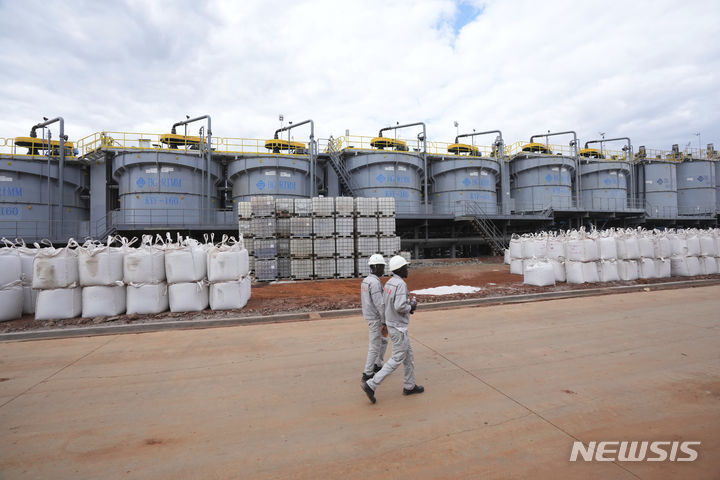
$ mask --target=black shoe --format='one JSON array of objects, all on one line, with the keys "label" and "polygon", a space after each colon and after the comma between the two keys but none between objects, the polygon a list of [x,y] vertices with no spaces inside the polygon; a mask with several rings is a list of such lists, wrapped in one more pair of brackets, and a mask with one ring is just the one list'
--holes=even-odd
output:
[{"label": "black shoe", "polygon": [[424,391],[424,387],[422,386],[416,385],[411,389],[407,389],[403,388],[403,395],[409,395],[423,393]]},{"label": "black shoe", "polygon": [[374,372],[376,373],[380,371],[383,367],[382,365],[377,365],[377,363],[374,367]]},{"label": "black shoe", "polygon": [[370,379],[373,378],[375,373],[373,373],[369,375],[365,373],[363,373],[362,376],[362,382],[365,382]]},{"label": "black shoe", "polygon": [[375,404],[376,400],[374,395],[375,393],[373,389],[364,381],[362,383],[362,388],[371,402],[371,403]]}]

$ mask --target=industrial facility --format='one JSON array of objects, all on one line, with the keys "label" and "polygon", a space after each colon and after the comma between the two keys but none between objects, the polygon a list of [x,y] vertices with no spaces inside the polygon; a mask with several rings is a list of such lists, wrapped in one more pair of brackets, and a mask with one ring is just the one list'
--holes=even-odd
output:
[{"label": "industrial facility", "polygon": [[531,135],[528,140],[506,144],[500,130],[462,134],[448,142],[429,141],[424,122],[381,128],[376,136],[345,136],[317,140],[312,119],[282,127],[264,139],[213,137],[210,115],[178,121],[163,133],[98,132],[72,142],[65,133],[64,120],[60,117],[31,126],[29,136],[0,138],[0,236],[32,243],[44,239],[64,243],[69,238],[103,238],[110,234],[136,235],[140,233],[175,231],[188,235],[209,233],[238,235],[238,204],[262,195],[282,199],[306,199],[322,197],[394,198],[395,231],[402,248],[417,258],[471,256],[503,250],[513,233],[583,227],[642,226],[646,227],[717,226],[720,212],[719,157],[712,144],[703,149],[661,151],[639,146],[636,152],[630,138],[593,139],[582,144],[573,131]]}]

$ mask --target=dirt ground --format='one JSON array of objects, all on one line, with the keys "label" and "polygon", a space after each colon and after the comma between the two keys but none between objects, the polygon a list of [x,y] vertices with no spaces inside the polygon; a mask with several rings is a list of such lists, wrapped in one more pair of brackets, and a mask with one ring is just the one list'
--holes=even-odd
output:
[{"label": "dirt ground", "polygon": [[[0,323],[0,333],[38,329],[69,327],[83,325],[129,323],[170,320],[218,319],[236,317],[360,308],[359,291],[361,278],[307,281],[283,281],[268,283],[253,282],[251,299],[243,310],[213,311],[208,309],[202,312],[180,313],[165,312],[157,315],[123,315],[111,317],[80,318],[52,321],[36,321],[32,315],[27,315],[20,319]],[[594,288],[608,286],[666,283],[669,279],[651,279],[626,282],[613,282],[598,284],[572,284],[562,283],[549,287],[538,287],[523,284],[523,276],[510,274],[510,266],[503,264],[502,257],[485,257],[469,259],[439,259],[416,262],[411,267],[407,283],[411,291],[441,286],[464,285],[483,288],[477,293],[434,296],[428,295],[417,296],[419,304],[451,300]],[[718,278],[718,275],[692,277],[696,279]]]}]

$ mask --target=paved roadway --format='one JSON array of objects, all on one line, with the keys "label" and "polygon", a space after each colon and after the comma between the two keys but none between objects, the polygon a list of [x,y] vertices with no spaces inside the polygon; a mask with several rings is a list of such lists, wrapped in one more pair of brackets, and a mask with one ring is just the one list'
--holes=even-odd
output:
[{"label": "paved roadway", "polygon": [[[720,286],[417,313],[410,324],[418,381],[427,388],[423,395],[403,397],[401,371],[390,376],[377,392],[378,404],[371,405],[358,385],[366,350],[366,327],[359,316],[292,323],[0,344],[0,478],[60,479],[113,478],[169,479],[280,478],[374,479],[383,478],[579,478],[596,479],[720,478]],[[573,440],[701,440],[696,462],[568,462]]]}]

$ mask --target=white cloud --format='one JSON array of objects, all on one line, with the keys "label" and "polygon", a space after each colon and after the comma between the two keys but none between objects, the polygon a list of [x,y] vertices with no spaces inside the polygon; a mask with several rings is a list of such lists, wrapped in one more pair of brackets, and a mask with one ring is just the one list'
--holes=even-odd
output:
[{"label": "white cloud", "polygon": [[0,97],[3,103],[0,136],[22,136],[44,116],[64,115],[72,139],[100,130],[164,132],[185,115],[211,114],[215,136],[262,138],[272,135],[280,112],[293,121],[314,118],[318,136],[342,135],[347,127],[353,134],[376,135],[379,128],[398,122],[426,121],[430,138],[448,142],[455,136],[454,119],[461,123],[460,131],[502,129],[507,141],[523,140],[539,132],[575,129],[584,142],[602,131],[613,136],[631,136],[634,144],[662,148],[697,140],[693,133],[702,132],[703,143],[720,143],[720,41],[720,3],[712,1],[671,2],[567,1],[530,2],[525,0],[472,2],[481,15],[458,22],[457,15],[470,9],[450,1],[338,2],[316,0],[299,3],[286,1],[202,2],[30,2],[0,1]]}]

